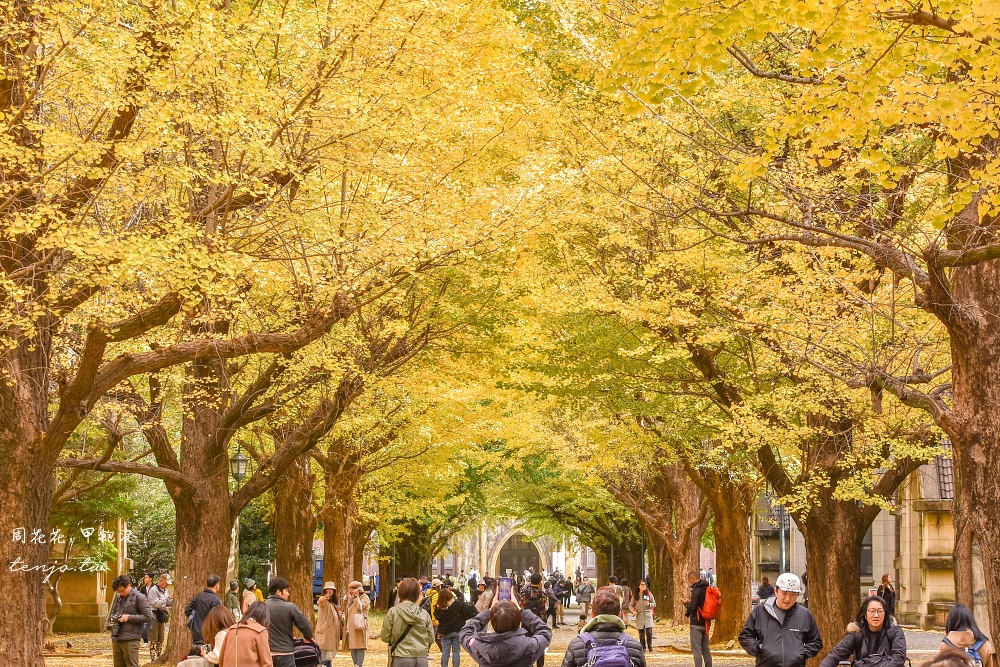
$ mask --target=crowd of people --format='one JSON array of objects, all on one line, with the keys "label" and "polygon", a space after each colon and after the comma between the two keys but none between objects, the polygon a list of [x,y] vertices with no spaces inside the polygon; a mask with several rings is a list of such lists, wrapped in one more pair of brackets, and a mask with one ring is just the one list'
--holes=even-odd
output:
[{"label": "crowd of people", "polygon": [[[542,667],[554,630],[565,623],[564,613],[573,590],[581,607],[577,634],[569,643],[561,667],[583,667],[598,662],[604,667],[645,667],[647,653],[652,651],[656,601],[645,579],[634,588],[612,576],[600,588],[588,577],[579,576],[575,582],[560,575],[529,571],[515,577],[495,578],[399,578],[392,589],[380,637],[388,647],[389,667],[428,667],[430,646],[436,644],[441,652],[441,667],[460,667],[463,648],[480,667]],[[333,582],[326,582],[316,602],[317,620],[314,630],[302,609],[289,601],[290,582],[277,576],[268,582],[266,599],[253,579],[245,579],[242,597],[234,580],[223,595],[219,576],[209,575],[204,588],[183,608],[192,639],[187,667],[218,665],[231,667],[295,667],[297,651],[314,651],[314,660],[329,667],[339,650],[349,651],[354,667],[363,667],[369,641],[368,614],[374,603],[373,593],[354,580],[342,597]],[[812,613],[800,601],[803,581],[793,573],[784,573],[772,585],[766,578],[758,591],[760,603],[751,610],[738,641],[759,667],[800,667],[823,650],[823,641]],[[138,667],[140,641],[149,641],[151,660],[160,652],[174,602],[168,575],[148,576],[136,588],[127,574],[116,577],[112,585],[116,592],[110,619],[115,667]],[[836,667],[846,661],[858,667],[904,667],[907,658],[906,635],[894,619],[895,590],[887,574],[877,592],[867,597],[840,642],[826,654],[819,667]],[[948,615],[940,655],[923,667],[993,667],[994,648],[966,606],[955,605]],[[706,573],[695,570],[688,575],[690,593],[682,600],[689,622],[694,667],[712,667],[709,639],[719,593]],[[630,623],[638,632],[638,641],[626,631]],[[303,638],[292,637],[296,628]]]}]

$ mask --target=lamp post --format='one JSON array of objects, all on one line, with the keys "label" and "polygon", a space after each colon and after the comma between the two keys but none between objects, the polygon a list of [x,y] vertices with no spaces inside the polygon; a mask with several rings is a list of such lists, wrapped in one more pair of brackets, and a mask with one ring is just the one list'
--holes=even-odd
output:
[{"label": "lamp post", "polygon": [[248,459],[242,454],[239,443],[236,454],[229,460],[231,474],[237,483],[237,489],[239,489],[242,481],[246,475]]},{"label": "lamp post", "polygon": [[[238,578],[239,566],[239,543],[240,523],[238,514],[233,524],[232,544],[232,548],[230,556],[229,569],[228,575],[230,580]],[[239,441],[236,454],[229,461],[230,471],[237,484],[237,490],[239,490],[242,480],[246,477],[248,460],[242,453]]]}]

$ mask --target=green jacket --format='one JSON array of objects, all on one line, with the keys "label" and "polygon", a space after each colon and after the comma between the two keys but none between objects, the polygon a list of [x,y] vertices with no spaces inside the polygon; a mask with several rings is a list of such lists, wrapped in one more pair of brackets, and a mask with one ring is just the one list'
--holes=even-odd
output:
[{"label": "green jacket", "polygon": [[399,640],[408,625],[414,625],[406,636],[396,647],[393,653],[394,657],[421,658],[428,656],[429,648],[434,642],[434,631],[430,615],[413,602],[403,600],[389,610],[383,622],[380,638],[391,647]]}]

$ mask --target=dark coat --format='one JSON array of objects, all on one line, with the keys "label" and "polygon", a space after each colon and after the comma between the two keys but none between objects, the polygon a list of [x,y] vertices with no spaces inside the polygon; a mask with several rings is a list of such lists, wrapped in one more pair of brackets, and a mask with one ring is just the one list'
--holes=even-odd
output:
[{"label": "dark coat", "polygon": [[270,615],[270,624],[268,629],[270,650],[272,654],[289,654],[294,652],[293,633],[293,625],[301,631],[305,639],[310,640],[314,637],[310,623],[303,613],[296,605],[273,595],[264,600]]},{"label": "dark coat", "polygon": [[[588,623],[587,629],[601,645],[605,642],[611,643],[618,640],[622,632],[625,632],[624,622],[615,623],[611,618],[606,622],[602,622],[598,617],[595,622]],[[570,641],[562,663],[562,667],[585,667],[588,663],[587,647],[581,638],[577,636]],[[632,667],[645,667],[646,663],[643,648],[639,641],[630,636],[625,644]]]},{"label": "dark coat", "polygon": [[478,612],[473,604],[468,603],[461,599],[456,598],[446,609],[439,605],[436,610],[436,616],[439,624],[437,628],[437,634],[444,636],[450,634],[459,632],[468,620],[476,616]]},{"label": "dark coat", "polygon": [[705,625],[705,621],[700,617],[700,609],[704,606],[706,594],[709,585],[705,580],[698,580],[691,588],[691,595],[690,602],[684,603],[686,610],[685,615],[689,617],[689,624],[695,626]]},{"label": "dark coat", "polygon": [[[847,634],[838,645],[829,652],[820,663],[820,667],[837,667],[839,662],[848,660],[853,656],[855,662],[867,657],[872,652],[887,655],[889,659],[881,662],[879,667],[903,667],[906,657],[906,641],[904,631],[898,625],[887,628],[884,632],[874,634],[865,629]],[[886,618],[885,623],[891,622]]]},{"label": "dark coat", "polygon": [[130,618],[120,625],[118,636],[111,639],[116,642],[125,642],[142,638],[142,628],[144,624],[153,622],[153,618],[151,608],[146,597],[133,587],[128,596],[122,597],[116,594],[110,614],[112,618],[126,613]]},{"label": "dark coat", "polygon": [[543,656],[552,638],[552,632],[544,622],[529,610],[522,610],[522,627],[512,631],[503,633],[490,633],[484,632],[490,617],[490,610],[485,610],[467,622],[460,632],[461,644],[480,667],[530,667]]},{"label": "dark coat", "polygon": [[776,599],[772,598],[768,601],[758,605],[752,610],[739,637],[739,642],[748,654],[755,657],[757,667],[804,667],[806,660],[817,655],[822,648],[823,644],[816,622],[809,610],[797,604],[785,613],[784,623],[779,622],[774,608]]},{"label": "dark coat", "polygon": [[205,619],[211,609],[222,604],[222,601],[216,592],[206,588],[189,602],[185,608],[185,622],[194,611],[194,620],[192,634],[194,644],[203,644],[205,642],[202,636],[202,627]]}]

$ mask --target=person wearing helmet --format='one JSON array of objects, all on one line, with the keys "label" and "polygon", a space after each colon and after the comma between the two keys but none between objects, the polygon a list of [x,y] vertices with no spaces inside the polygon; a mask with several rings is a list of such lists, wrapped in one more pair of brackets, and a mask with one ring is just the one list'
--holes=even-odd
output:
[{"label": "person wearing helmet", "polygon": [[804,667],[806,660],[817,655],[823,645],[816,621],[809,610],[797,604],[797,599],[803,588],[799,577],[791,573],[783,573],[775,583],[775,596],[759,604],[752,610],[739,637],[740,644],[748,654],[755,657],[757,667]]}]

